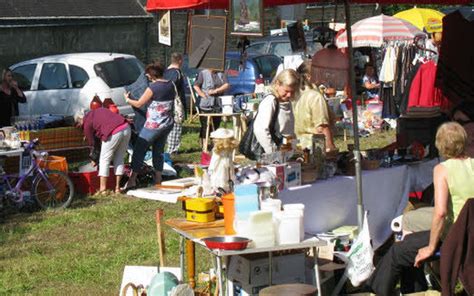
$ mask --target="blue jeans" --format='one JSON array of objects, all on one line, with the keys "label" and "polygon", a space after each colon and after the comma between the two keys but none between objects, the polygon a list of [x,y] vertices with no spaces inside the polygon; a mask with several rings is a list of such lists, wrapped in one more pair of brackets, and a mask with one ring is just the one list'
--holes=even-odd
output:
[{"label": "blue jeans", "polygon": [[152,146],[153,168],[154,166],[155,171],[163,172],[163,155],[164,147],[166,143],[168,135],[172,129],[173,125],[168,126],[170,127],[155,129],[150,129],[143,127],[135,144],[133,153],[132,158],[132,162],[131,166],[133,171],[138,171],[142,168],[145,154],[151,144]]}]

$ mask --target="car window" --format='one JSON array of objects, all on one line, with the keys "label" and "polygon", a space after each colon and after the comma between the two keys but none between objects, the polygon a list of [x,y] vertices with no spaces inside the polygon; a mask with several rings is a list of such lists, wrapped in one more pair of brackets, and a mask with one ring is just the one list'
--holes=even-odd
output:
[{"label": "car window", "polygon": [[30,64],[28,65],[20,66],[12,70],[13,76],[14,78],[18,83],[19,88],[24,91],[30,90],[33,78],[37,65],[38,64]]},{"label": "car window", "polygon": [[252,44],[249,46],[248,46],[246,50],[247,52],[258,53],[262,54],[265,53],[266,45],[266,43],[262,42],[263,43],[258,43]]},{"label": "car window", "polygon": [[225,69],[228,76],[238,76],[240,71],[244,70],[241,66],[240,60],[236,59],[228,59],[226,60]]},{"label": "car window", "polygon": [[64,89],[68,88],[68,82],[67,73],[66,69],[65,64],[59,63],[44,63],[41,72],[39,80],[38,89],[41,90],[60,89]]},{"label": "car window", "polygon": [[270,53],[282,57],[280,56],[292,55],[292,51],[290,42],[289,41],[287,42],[279,42],[271,43],[270,48]]},{"label": "car window", "polygon": [[137,79],[143,70],[143,66],[137,59],[133,58],[117,58],[112,61],[105,62],[94,65],[94,69],[97,75],[104,80],[107,85],[111,88],[122,87],[134,83]]},{"label": "car window", "polygon": [[84,69],[78,66],[73,65],[69,65],[69,68],[71,77],[72,87],[75,88],[83,88],[89,79],[89,75],[87,73]]},{"label": "car window", "polygon": [[268,55],[269,56],[264,56],[258,57],[254,59],[256,63],[260,73],[262,74],[265,79],[271,79],[273,78],[275,74],[277,69],[281,62],[280,58],[276,56]]}]

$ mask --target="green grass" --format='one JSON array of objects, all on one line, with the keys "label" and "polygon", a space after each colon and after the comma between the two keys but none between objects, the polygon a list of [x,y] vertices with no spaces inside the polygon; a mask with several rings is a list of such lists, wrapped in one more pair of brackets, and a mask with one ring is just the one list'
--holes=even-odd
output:
[{"label": "green grass", "polygon": [[[165,219],[184,216],[180,204],[171,204],[132,198],[121,195],[114,195],[105,197],[77,197],[71,208],[61,211],[49,211],[30,213],[19,213],[7,216],[0,224],[0,295],[117,295],[121,281],[124,265],[157,265],[159,260],[156,235],[155,212],[158,208],[164,209]],[[180,154],[174,158],[175,163],[199,162],[200,154],[198,136],[198,125],[192,124],[185,127]],[[178,236],[165,226],[166,266],[179,266],[178,248],[179,240]],[[394,131],[361,139],[361,148],[382,147],[394,140]],[[196,256],[198,271],[208,270],[210,266],[210,256],[198,247]],[[342,150],[346,150],[347,143],[338,138],[336,144]]]}]

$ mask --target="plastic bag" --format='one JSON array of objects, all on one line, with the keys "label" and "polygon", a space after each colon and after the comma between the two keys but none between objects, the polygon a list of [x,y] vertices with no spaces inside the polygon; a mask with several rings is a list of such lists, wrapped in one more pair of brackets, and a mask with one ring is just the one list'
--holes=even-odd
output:
[{"label": "plastic bag", "polygon": [[363,225],[362,230],[359,234],[357,238],[352,245],[347,255],[348,262],[347,273],[352,285],[355,287],[359,286],[362,282],[369,278],[374,270],[373,259],[374,252],[370,242],[370,235],[367,217],[367,212],[365,212]]}]

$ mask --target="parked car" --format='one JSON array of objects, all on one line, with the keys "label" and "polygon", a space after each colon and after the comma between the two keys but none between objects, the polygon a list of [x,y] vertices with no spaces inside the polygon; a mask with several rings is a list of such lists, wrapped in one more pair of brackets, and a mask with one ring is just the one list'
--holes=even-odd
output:
[{"label": "parked car", "polygon": [[[273,54],[282,57],[293,54],[291,47],[290,40],[287,33],[286,34],[265,37],[252,42],[248,48],[247,47],[247,52],[252,53],[269,54]],[[306,32],[305,37],[307,45],[307,53],[311,56],[319,50],[323,48],[321,44],[313,41],[313,32]]]},{"label": "parked car", "polygon": [[[245,61],[245,65],[241,65],[241,56],[239,52],[226,52],[226,57],[224,69],[226,71],[230,87],[226,94],[230,95],[234,95],[252,93],[255,91],[256,80],[262,78],[264,83],[272,80],[278,67],[282,61],[278,56],[271,54],[264,54],[248,53]],[[188,67],[187,56],[184,60],[183,70],[184,74],[190,78],[196,78],[199,71],[198,69]],[[189,92],[189,87],[185,90]]]},{"label": "parked car", "polygon": [[143,64],[133,55],[114,53],[72,53],[57,55],[47,56],[26,61],[15,64],[10,67],[16,80],[27,98],[27,104],[19,104],[20,115],[59,114],[64,115],[73,115],[77,110],[89,108],[90,101],[96,93],[102,100],[108,97],[114,101],[121,114],[128,115],[133,114],[132,108],[125,102],[123,95],[125,86],[133,83],[144,70]]}]

